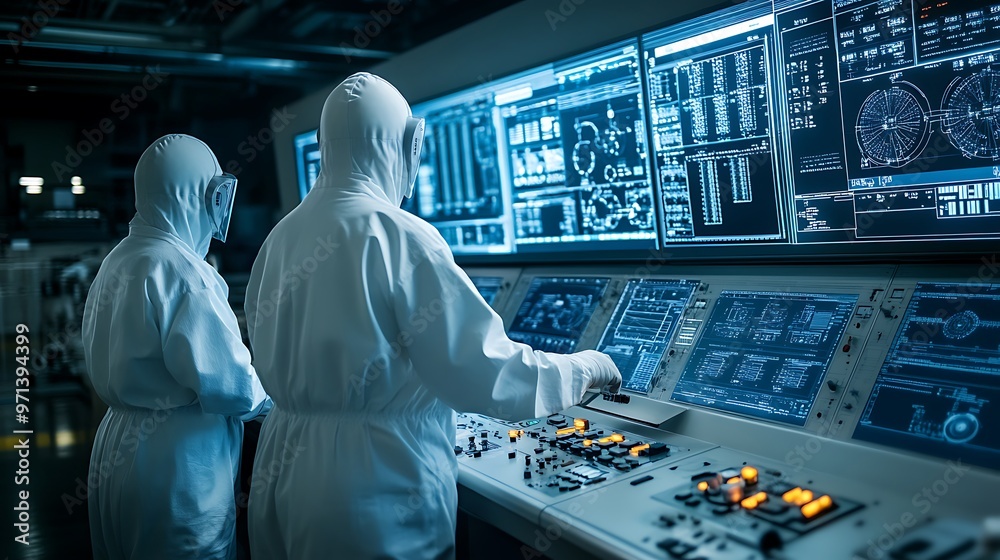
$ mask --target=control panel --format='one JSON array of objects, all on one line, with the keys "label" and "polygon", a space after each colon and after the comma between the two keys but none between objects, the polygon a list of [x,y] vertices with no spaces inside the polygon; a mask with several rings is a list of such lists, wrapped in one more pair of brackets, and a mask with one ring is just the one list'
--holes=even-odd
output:
[{"label": "control panel", "polygon": [[655,465],[675,462],[707,448],[708,444],[680,436],[656,438],[591,420],[588,416],[570,416],[562,414],[516,422],[509,422],[474,414],[458,414],[455,449],[460,463],[509,486],[508,490],[540,505],[547,505],[614,481],[640,475]]},{"label": "control panel", "polygon": [[1000,488],[995,402],[1000,396],[1000,347],[994,334],[1000,323],[1000,286],[953,267],[864,265],[829,268],[746,266],[735,276],[727,267],[675,267],[656,275],[629,266],[521,269],[504,305],[496,305],[512,337],[543,351],[569,352],[592,348],[608,353],[623,374],[622,398],[590,398],[580,406],[545,418],[515,421],[460,414],[455,450],[460,466],[460,484],[537,530],[572,535],[546,548],[514,523],[502,528],[525,543],[527,553],[555,557],[684,558],[985,558],[1000,541],[999,530],[987,521],[1000,513],[992,488]]}]

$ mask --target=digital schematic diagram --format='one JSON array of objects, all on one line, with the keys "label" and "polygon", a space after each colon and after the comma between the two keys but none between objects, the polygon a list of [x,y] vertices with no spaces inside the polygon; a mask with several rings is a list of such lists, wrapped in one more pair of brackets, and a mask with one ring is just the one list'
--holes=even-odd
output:
[{"label": "digital schematic diagram", "polygon": [[1000,290],[1000,284],[964,283],[917,283],[855,431],[854,438],[995,468],[1000,467],[1000,432],[987,428],[1000,422]]},{"label": "digital schematic diagram", "polygon": [[944,114],[944,131],[948,135],[949,141],[967,157],[988,159],[994,161],[1000,159],[1000,70],[990,67],[969,76],[957,78],[951,83],[945,94],[942,110]]},{"label": "digital schematic diagram", "polygon": [[841,83],[845,129],[848,184],[849,190],[924,187],[936,185],[997,180],[1000,160],[1000,65],[994,52],[916,67]]},{"label": "digital schematic diagram", "polygon": [[887,90],[876,90],[862,104],[857,120],[856,135],[863,156],[862,167],[872,166],[901,168],[917,157],[928,144],[930,135],[929,104],[924,94],[915,86],[906,82],[898,82]]},{"label": "digital schematic diagram", "polygon": [[536,350],[561,353],[573,352],[593,313],[600,303],[609,282],[609,278],[569,277],[535,277],[532,282],[508,331],[508,336],[513,340],[527,344]]},{"label": "digital schematic diagram", "polygon": [[623,376],[623,388],[647,394],[655,378],[659,364],[674,336],[685,309],[698,285],[698,281],[633,279],[627,285],[597,349],[609,355],[615,362]]},{"label": "digital schematic diagram", "polygon": [[549,244],[561,243],[560,249],[582,250],[596,245],[613,243],[617,247],[652,247],[656,237],[656,216],[647,150],[645,115],[641,91],[637,40],[630,40],[579,55],[526,74],[521,85],[498,97],[498,109],[506,136],[513,197],[512,204],[515,239],[519,251],[544,251]]},{"label": "digital schematic diagram", "polygon": [[913,14],[910,0],[880,0],[872,2],[834,2],[841,80],[847,80],[910,66],[915,63]]},{"label": "digital schematic diagram", "polygon": [[588,191],[583,191],[581,205],[584,231],[593,234],[610,233],[620,229],[624,222],[631,229],[641,231],[654,228],[654,217],[652,196],[648,189],[638,188],[602,186],[593,188]]},{"label": "digital schematic diagram", "polygon": [[720,294],[699,342],[674,389],[672,399],[789,424],[803,425],[857,302],[856,294],[820,294],[738,291],[725,291]]},{"label": "digital schematic diagram", "polygon": [[469,278],[485,301],[492,306],[497,295],[502,285],[503,277],[488,277],[474,276]]}]

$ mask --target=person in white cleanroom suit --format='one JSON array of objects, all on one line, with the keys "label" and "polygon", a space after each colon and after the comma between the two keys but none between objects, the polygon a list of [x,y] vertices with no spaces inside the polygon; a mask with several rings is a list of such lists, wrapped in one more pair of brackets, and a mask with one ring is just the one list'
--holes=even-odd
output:
[{"label": "person in white cleanroom suit", "polygon": [[225,239],[236,178],[223,174],[214,154],[202,141],[186,135],[168,135],[157,140],[142,154],[135,171],[136,212],[127,237],[109,253],[93,282],[86,303],[82,329],[87,373],[97,394],[109,407],[96,436],[88,479],[90,524],[94,556],[98,559],[235,559],[235,487],[243,434],[243,422],[267,411],[272,406],[251,364],[251,356],[243,344],[236,318],[227,301],[228,287],[215,270],[204,261],[212,237]]},{"label": "person in white cleanroom suit", "polygon": [[565,356],[540,352],[507,338],[501,319],[485,302],[462,269],[455,265],[448,245],[432,226],[398,207],[413,190],[423,122],[412,118],[408,104],[396,89],[378,76],[356,73],[335,88],[324,104],[320,124],[321,172],[311,192],[268,236],[253,266],[247,292],[247,317],[255,367],[276,405],[262,426],[249,500],[249,530],[252,556],[270,560],[344,558],[445,558],[453,556],[457,507],[454,409],[516,420],[546,415],[579,403],[589,387],[619,386],[622,378],[610,358],[593,350]]}]

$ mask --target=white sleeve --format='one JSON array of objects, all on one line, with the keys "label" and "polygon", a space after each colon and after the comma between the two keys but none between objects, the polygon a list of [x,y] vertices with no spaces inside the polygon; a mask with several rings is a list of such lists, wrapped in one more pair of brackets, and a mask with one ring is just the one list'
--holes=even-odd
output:
[{"label": "white sleeve", "polygon": [[163,314],[164,322],[161,326],[162,348],[167,369],[179,384],[196,392],[202,411],[248,420],[268,411],[272,404],[263,388],[251,363],[251,357],[243,342],[235,316],[226,302],[219,299],[211,288],[186,293],[170,305],[170,312]]},{"label": "white sleeve", "polygon": [[505,333],[502,320],[483,299],[467,276],[451,259],[441,255],[432,255],[414,267],[411,276],[400,278],[395,289],[395,306],[401,341],[417,374],[433,394],[455,410],[480,413],[502,419],[517,420],[548,415],[580,403],[595,376],[595,362],[573,355],[564,355],[535,351],[528,345],[512,341]]}]

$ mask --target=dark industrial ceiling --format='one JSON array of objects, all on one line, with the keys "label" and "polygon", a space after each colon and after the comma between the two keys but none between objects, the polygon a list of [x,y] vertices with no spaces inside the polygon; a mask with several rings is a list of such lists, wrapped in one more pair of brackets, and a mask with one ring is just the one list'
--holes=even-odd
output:
[{"label": "dark industrial ceiling", "polygon": [[249,107],[286,102],[517,2],[514,0],[7,0],[0,4],[0,33],[4,38],[0,88],[5,101],[3,114],[24,116],[29,111],[44,109],[47,116],[77,115],[91,104],[106,111],[109,98],[116,98],[142,82],[152,69],[166,80],[157,97],[173,112],[237,116]]}]

